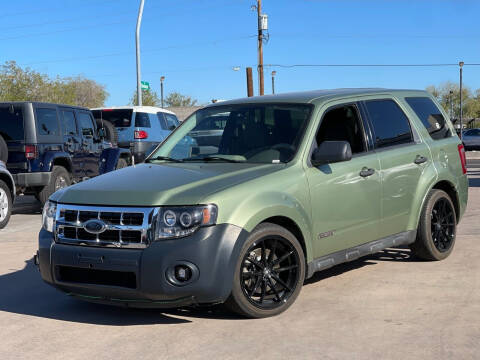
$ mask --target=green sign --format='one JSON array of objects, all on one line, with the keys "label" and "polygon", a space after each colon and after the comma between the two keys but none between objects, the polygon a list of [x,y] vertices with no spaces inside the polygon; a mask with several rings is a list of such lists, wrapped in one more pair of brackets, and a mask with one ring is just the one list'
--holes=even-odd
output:
[{"label": "green sign", "polygon": [[141,89],[144,90],[150,90],[150,86],[149,82],[145,81],[141,81]]}]

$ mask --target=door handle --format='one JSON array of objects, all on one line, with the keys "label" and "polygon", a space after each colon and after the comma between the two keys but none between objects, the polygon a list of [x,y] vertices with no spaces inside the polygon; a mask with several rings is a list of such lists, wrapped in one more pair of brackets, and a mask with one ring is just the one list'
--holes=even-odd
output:
[{"label": "door handle", "polygon": [[423,163],[427,162],[428,158],[420,155],[417,155],[414,161],[414,163],[418,165]]},{"label": "door handle", "polygon": [[371,168],[364,167],[360,172],[359,175],[362,177],[368,177],[374,174],[375,173],[375,169]]}]

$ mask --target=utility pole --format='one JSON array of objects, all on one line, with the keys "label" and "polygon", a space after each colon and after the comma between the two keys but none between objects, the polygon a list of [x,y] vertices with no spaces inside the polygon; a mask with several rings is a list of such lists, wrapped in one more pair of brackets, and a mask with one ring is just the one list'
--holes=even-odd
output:
[{"label": "utility pole", "polygon": [[460,139],[463,140],[463,104],[462,102],[463,98],[462,94],[463,82],[463,68],[464,62],[462,61],[460,62],[459,63],[459,68],[460,82],[459,86],[460,94],[460,113],[459,117],[460,125]]},{"label": "utility pole", "polygon": [[276,70],[272,71],[271,75],[272,77],[272,94],[275,94],[275,79],[276,71],[274,71]]},{"label": "utility pole", "polygon": [[248,97],[252,97],[253,95],[253,80],[252,69],[251,67],[247,67],[246,70],[247,88],[247,95]]},{"label": "utility pole", "polygon": [[454,94],[453,90],[451,90],[449,91],[450,97],[450,117],[452,120],[454,116],[453,111],[453,94]]},{"label": "utility pole", "polygon": [[140,0],[140,5],[137,20],[135,36],[136,44],[136,62],[137,84],[137,105],[142,107],[142,100],[141,79],[141,75],[140,52],[140,30],[143,12],[144,6],[144,0]]},{"label": "utility pole", "polygon": [[263,58],[263,28],[264,30],[263,16],[261,12],[262,8],[261,7],[262,5],[261,0],[257,0],[257,6],[256,6],[258,22],[258,67],[259,89],[259,94],[260,96],[264,95],[264,79]]},{"label": "utility pole", "polygon": [[164,84],[165,76],[161,76],[160,80],[161,84],[161,106],[163,109],[164,105]]}]

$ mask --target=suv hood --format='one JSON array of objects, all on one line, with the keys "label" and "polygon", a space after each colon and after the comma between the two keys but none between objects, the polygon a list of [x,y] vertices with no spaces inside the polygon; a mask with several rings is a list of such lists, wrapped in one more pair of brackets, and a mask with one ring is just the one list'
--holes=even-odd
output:
[{"label": "suv hood", "polygon": [[99,176],[58,191],[51,196],[51,200],[63,203],[114,206],[148,206],[171,205],[191,205],[200,204],[206,196],[241,183],[266,175],[284,168],[284,164],[211,163],[185,163],[181,164],[169,163],[159,164],[142,164],[125,168]]}]

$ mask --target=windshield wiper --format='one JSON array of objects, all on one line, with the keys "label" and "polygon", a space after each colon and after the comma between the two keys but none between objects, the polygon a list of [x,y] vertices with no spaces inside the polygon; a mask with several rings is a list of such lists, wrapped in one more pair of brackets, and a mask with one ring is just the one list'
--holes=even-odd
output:
[{"label": "windshield wiper", "polygon": [[153,161],[162,160],[167,161],[179,163],[184,161],[182,160],[173,158],[164,156],[155,156],[157,157],[150,158],[145,161],[145,162],[149,162]]},{"label": "windshield wiper", "polygon": [[242,163],[246,161],[244,160],[237,160],[223,157],[219,156],[204,156],[206,157],[196,158],[192,158],[184,159],[184,161],[206,161],[204,162],[213,161],[223,161],[233,163]]}]

